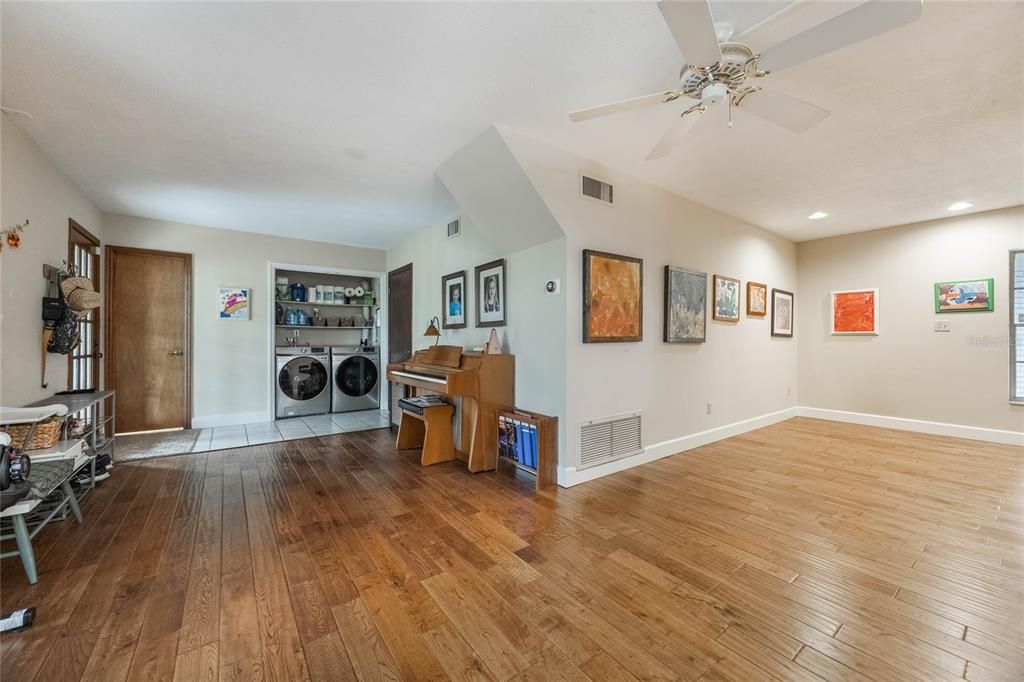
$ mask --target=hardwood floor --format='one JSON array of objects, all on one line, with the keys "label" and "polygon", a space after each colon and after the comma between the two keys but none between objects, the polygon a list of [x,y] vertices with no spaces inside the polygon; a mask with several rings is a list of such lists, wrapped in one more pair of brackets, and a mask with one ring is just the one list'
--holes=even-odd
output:
[{"label": "hardwood floor", "polygon": [[120,465],[85,504],[86,525],[54,524],[35,539],[41,581],[28,587],[16,558],[2,562],[2,611],[32,605],[39,609],[35,627],[0,639],[3,680],[389,679],[686,680],[1024,680],[1024,454],[1017,448],[802,419],[796,419],[547,496],[534,495],[530,479],[469,473],[452,463],[422,469],[414,452],[395,453],[389,431],[369,431]]}]

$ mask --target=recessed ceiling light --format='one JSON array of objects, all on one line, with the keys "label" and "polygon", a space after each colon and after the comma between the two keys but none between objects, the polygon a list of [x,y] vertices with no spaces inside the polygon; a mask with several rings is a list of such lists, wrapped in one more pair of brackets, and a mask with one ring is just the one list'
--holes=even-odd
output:
[{"label": "recessed ceiling light", "polygon": [[807,217],[812,220],[816,220],[824,218],[828,216],[828,214],[820,211],[816,211]]},{"label": "recessed ceiling light", "polygon": [[974,203],[963,201],[957,201],[949,206],[947,210],[952,211],[957,211],[966,209],[972,207]]}]

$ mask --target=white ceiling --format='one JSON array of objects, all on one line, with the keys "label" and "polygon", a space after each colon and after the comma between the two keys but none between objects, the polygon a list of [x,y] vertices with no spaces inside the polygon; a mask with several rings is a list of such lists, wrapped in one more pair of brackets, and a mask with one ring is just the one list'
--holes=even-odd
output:
[{"label": "white ceiling", "polygon": [[[734,128],[691,137],[687,146],[660,162],[641,161],[676,113],[671,105],[572,125],[566,117],[571,110],[672,87],[681,57],[654,3],[40,3],[2,2],[2,104],[34,113],[16,122],[106,211],[335,242],[385,246],[457,208],[434,174],[438,165],[492,123],[500,123],[639,176],[655,184],[797,240],[940,217],[954,200],[973,200],[976,211],[1024,203],[1024,3],[927,2],[920,22],[768,77],[764,84],[833,110],[823,124],[799,136],[737,112]],[[717,2],[712,12],[743,30],[785,8],[790,2]],[[773,19],[775,35],[751,33],[754,50],[801,28],[800,11]],[[836,13],[842,5],[822,2],[817,14]],[[805,219],[817,209],[831,214],[823,221]]]}]

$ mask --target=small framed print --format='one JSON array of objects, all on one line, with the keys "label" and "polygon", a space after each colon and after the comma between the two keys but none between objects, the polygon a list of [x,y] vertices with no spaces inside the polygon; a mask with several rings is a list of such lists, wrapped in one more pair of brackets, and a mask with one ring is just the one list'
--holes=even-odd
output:
[{"label": "small framed print", "polygon": [[442,276],[442,329],[458,329],[466,327],[466,275],[464,270]]},{"label": "small framed print", "polygon": [[738,322],[740,315],[740,280],[715,274],[713,278],[713,318],[719,321]]},{"label": "small framed print", "polygon": [[746,316],[761,317],[767,316],[767,298],[768,289],[766,284],[759,283],[751,281],[747,283],[746,292]]},{"label": "small framed print", "polygon": [[789,338],[793,336],[794,314],[794,293],[772,288],[771,336]]},{"label": "small framed print", "polygon": [[218,318],[228,320],[250,320],[250,288],[220,287],[218,291]]},{"label": "small framed print", "polygon": [[859,289],[855,290],[835,291],[831,292],[831,327],[830,331],[832,335],[879,335],[879,289]]},{"label": "small framed print", "polygon": [[948,281],[934,284],[935,309],[936,313],[980,311],[994,311],[994,278],[985,279]]},{"label": "small framed print", "polygon": [[503,326],[507,323],[506,294],[506,267],[504,259],[499,259],[475,267],[475,274],[477,293],[477,308],[476,327],[492,327]]}]

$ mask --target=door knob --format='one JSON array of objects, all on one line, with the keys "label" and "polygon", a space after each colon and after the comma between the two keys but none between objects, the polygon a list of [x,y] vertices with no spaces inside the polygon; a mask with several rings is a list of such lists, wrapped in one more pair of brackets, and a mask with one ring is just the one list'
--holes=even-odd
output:
[{"label": "door knob", "polygon": [[167,354],[173,356],[183,356],[185,351],[181,350],[176,350],[175,351],[171,351]]}]

